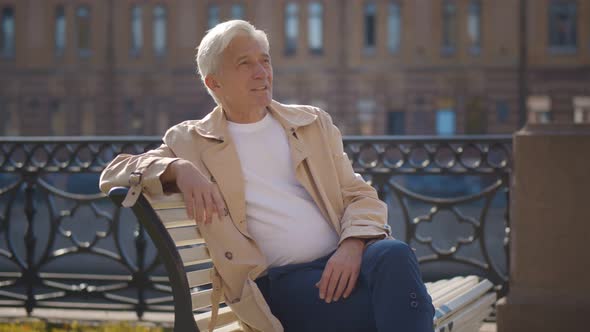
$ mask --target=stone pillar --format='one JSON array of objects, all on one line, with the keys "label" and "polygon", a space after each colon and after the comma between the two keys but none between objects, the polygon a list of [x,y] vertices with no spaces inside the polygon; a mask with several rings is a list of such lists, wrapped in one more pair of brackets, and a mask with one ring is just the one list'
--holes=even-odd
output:
[{"label": "stone pillar", "polygon": [[590,331],[590,197],[590,124],[530,124],[514,135],[514,168],[512,188],[510,260],[511,260],[508,296],[500,301],[497,308],[498,332]]}]

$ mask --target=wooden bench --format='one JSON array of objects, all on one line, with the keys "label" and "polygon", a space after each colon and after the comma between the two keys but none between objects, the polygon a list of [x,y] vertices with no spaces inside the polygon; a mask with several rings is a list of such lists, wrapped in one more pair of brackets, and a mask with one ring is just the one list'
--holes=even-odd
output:
[{"label": "wooden bench", "polygon": [[[139,221],[150,236],[167,271],[171,285],[175,307],[175,317],[174,332],[207,331],[210,317],[210,303],[211,288],[206,286],[211,284],[210,274],[212,265],[206,245],[193,221],[187,217],[180,193],[157,197],[141,196],[132,209]],[[496,293],[492,290],[493,284],[487,280],[482,280],[475,276],[468,276],[439,281],[425,284],[437,310],[433,320],[436,332],[477,332],[482,324],[483,319],[490,315],[492,307],[496,300]],[[242,331],[237,318],[228,307],[223,305],[219,310],[215,331],[221,332]],[[110,190],[109,196],[119,206],[129,190],[123,186]]]}]

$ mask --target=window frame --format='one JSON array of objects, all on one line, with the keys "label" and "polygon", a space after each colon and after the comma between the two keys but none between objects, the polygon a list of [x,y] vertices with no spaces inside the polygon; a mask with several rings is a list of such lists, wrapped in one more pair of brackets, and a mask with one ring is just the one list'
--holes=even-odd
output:
[{"label": "window frame", "polygon": [[[441,31],[441,54],[444,56],[451,56],[456,54],[458,46],[459,39],[458,20],[458,7],[456,1],[452,0],[442,0],[441,15],[442,22]],[[453,9],[452,16],[450,14],[447,18],[447,8],[450,8],[451,5]],[[453,19],[451,21],[447,20],[448,17]]]},{"label": "window frame", "polygon": [[[402,46],[403,24],[403,14],[402,3],[398,0],[392,0],[388,2],[387,6],[387,48],[389,53],[394,55],[400,53]],[[397,34],[397,43],[396,47],[393,47],[392,42],[392,27],[391,29],[392,21],[392,12],[394,8],[397,8],[397,27],[398,25]]]},{"label": "window frame", "polygon": [[[16,55],[16,41],[17,43],[16,34],[16,11],[14,7],[10,5],[7,5],[0,7],[0,56],[5,59],[14,59]],[[10,17],[12,25],[11,38],[6,38],[9,34],[5,29],[5,12],[10,12]],[[10,44],[10,47],[6,46]]]},{"label": "window frame", "polygon": [[[300,27],[300,3],[296,1],[286,1],[284,8],[284,16],[285,14],[283,30],[284,28],[284,47],[283,52],[285,56],[292,56],[296,55],[299,47]],[[290,24],[292,24],[295,33],[294,36],[290,36],[289,33],[291,28]],[[288,10],[294,7],[293,11]]]},{"label": "window frame", "polygon": [[[579,33],[578,29],[579,11],[579,7],[577,1],[567,0],[552,0],[548,2],[547,11],[548,18],[547,31],[547,44],[549,53],[554,55],[565,54],[575,54],[578,50],[578,43]],[[554,13],[553,10],[561,6],[569,6],[573,7],[573,23],[572,27],[573,31],[573,44],[567,45],[563,45],[553,44],[555,35],[554,34],[559,34],[555,30],[557,23],[552,19],[560,13]],[[564,8],[560,9],[564,11]],[[571,12],[567,14],[572,14]]]},{"label": "window frame", "polygon": [[[168,8],[165,4],[161,3],[155,5],[152,10],[152,50],[155,56],[159,58],[165,57],[167,53],[168,43]],[[157,37],[158,33],[157,31],[158,27],[157,23],[160,18],[164,22],[162,23],[163,29],[163,46],[161,50],[158,49],[157,42]],[[162,10],[162,16],[158,18],[156,11],[161,8]]]},{"label": "window frame", "polygon": [[[76,46],[77,52],[79,57],[86,58],[92,56],[92,35],[91,31],[92,25],[92,7],[88,4],[81,4],[76,7],[75,15],[76,21]],[[86,49],[81,48],[81,44],[80,25],[82,22],[79,13],[80,9],[87,9],[88,11],[87,17],[88,33],[88,37],[87,44],[88,48]]]}]

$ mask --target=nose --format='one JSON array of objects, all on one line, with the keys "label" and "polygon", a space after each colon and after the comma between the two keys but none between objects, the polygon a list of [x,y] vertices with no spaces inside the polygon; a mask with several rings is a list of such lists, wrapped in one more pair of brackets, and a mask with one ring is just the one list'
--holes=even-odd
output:
[{"label": "nose", "polygon": [[269,74],[269,69],[265,68],[263,64],[259,63],[257,63],[254,70],[254,78],[257,79],[265,79]]}]

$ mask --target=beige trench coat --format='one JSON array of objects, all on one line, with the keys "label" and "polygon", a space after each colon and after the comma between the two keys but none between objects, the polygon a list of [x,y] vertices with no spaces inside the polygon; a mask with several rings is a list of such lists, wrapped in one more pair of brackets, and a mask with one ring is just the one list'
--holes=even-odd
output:
[{"label": "beige trench coat", "polygon": [[[140,155],[120,154],[108,165],[101,175],[100,188],[105,194],[114,186],[132,186],[132,191],[142,190],[153,195],[161,194],[163,190],[159,177],[171,163],[180,158],[190,161],[204,174],[217,184],[229,210],[229,215],[208,225],[200,226],[200,230],[207,244],[218,274],[221,278],[223,291],[226,301],[239,318],[245,331],[283,332],[282,324],[272,314],[254,280],[267,270],[264,256],[248,231],[243,177],[235,146],[227,130],[227,119],[219,106],[201,120],[186,121],[167,130],[160,147]],[[340,241],[350,237],[382,239],[389,236],[390,229],[387,223],[387,205],[379,200],[375,190],[353,171],[350,161],[344,152],[341,135],[326,112],[312,106],[286,105],[273,101],[268,109],[284,128],[290,145],[291,157],[298,181],[309,193],[325,217],[340,236]],[[129,196],[128,203],[133,204],[135,200]]]}]

